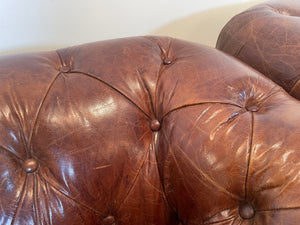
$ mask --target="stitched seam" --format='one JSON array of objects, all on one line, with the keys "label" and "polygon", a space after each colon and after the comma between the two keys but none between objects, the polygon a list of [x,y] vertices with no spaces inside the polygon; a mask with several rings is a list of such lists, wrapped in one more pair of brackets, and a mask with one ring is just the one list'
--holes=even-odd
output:
[{"label": "stitched seam", "polygon": [[266,101],[272,97],[273,97],[278,94],[282,92],[281,91],[280,89],[278,90],[277,90],[273,92],[271,91],[273,90],[269,91],[272,92],[270,93],[264,98],[260,101],[260,105],[261,105],[266,102]]},{"label": "stitched seam", "polygon": [[40,218],[40,215],[38,203],[38,198],[37,194],[38,195],[37,187],[38,183],[37,185],[37,179],[36,174],[34,174],[34,178],[33,191],[33,208],[35,212],[35,222],[36,224],[40,224],[39,220],[37,219]]},{"label": "stitched seam", "polygon": [[[29,150],[32,143],[33,133],[37,123],[39,115],[40,115],[41,109],[46,99],[51,88],[58,77],[61,73],[62,72],[60,72],[56,74],[50,83],[47,88],[40,104],[37,110],[34,121],[32,129],[29,136],[28,143],[28,148]],[[31,154],[32,152],[32,148],[30,153]]]},{"label": "stitched seam", "polygon": [[23,161],[23,159],[22,159],[14,153],[12,152],[8,149],[1,145],[0,144],[0,148],[1,148],[6,152],[12,155],[12,157],[14,157],[21,161]]},{"label": "stitched seam", "polygon": [[155,115],[154,110],[153,103],[149,88],[146,84],[145,80],[142,77],[139,71],[137,70],[136,69],[137,73],[137,77],[140,84],[145,91],[146,89],[146,92],[148,96],[150,102],[150,106],[151,112],[153,115],[154,117]]},{"label": "stitched seam", "polygon": [[62,190],[59,189],[46,180],[46,178],[44,178],[40,173],[39,175],[40,179],[44,182],[50,186],[50,188],[51,188],[62,194],[62,196],[66,197],[67,199],[71,200],[75,203],[86,209],[90,210],[91,211],[97,215],[104,216],[101,213],[94,209],[89,206],[85,205],[85,204],[78,201],[62,191]]},{"label": "stitched seam", "polygon": [[[214,181],[213,180],[213,179],[201,170],[188,156],[181,148],[179,145],[176,145],[176,146],[182,154],[190,163],[194,168],[195,169],[200,173],[202,177],[206,180],[212,185],[218,189],[218,190],[234,199],[240,200],[239,196],[233,194],[226,189],[221,186],[221,185]],[[170,151],[173,152],[173,150]]]},{"label": "stitched seam", "polygon": [[84,75],[92,78],[95,79],[104,84],[118,93],[128,100],[130,102],[137,108],[147,117],[150,119],[152,118],[141,108],[132,100],[127,96],[116,88],[111,85],[103,80],[99,78],[95,75],[85,72],[77,71],[73,71],[70,73],[77,73],[82,74]]},{"label": "stitched seam", "polygon": [[[157,96],[159,80],[160,80],[162,75],[164,71],[167,68],[163,63],[162,61],[158,72],[157,77],[155,88],[155,112],[156,116],[158,116],[157,113],[158,113],[157,110],[158,106],[157,105]],[[161,46],[157,43],[157,44],[159,47],[161,51],[161,53],[164,57],[168,57],[169,56],[169,52],[171,47],[172,46],[175,39],[171,39],[167,50],[165,55],[163,50]]]},{"label": "stitched seam", "polygon": [[245,200],[247,200],[248,190],[247,186],[248,184],[249,173],[251,164],[252,153],[253,143],[254,127],[254,114],[252,111],[251,116],[251,131],[250,136],[249,153],[247,163],[246,173],[245,180]]},{"label": "stitched seam", "polygon": [[[158,152],[156,146],[157,146],[155,142],[154,148],[155,152],[156,167],[159,178],[159,182],[162,189],[162,192],[163,198],[167,204],[168,206],[177,218],[178,218],[178,214],[177,213],[173,208],[166,195],[165,187],[162,181],[162,179],[160,171],[158,167],[158,159],[157,154]],[[153,134],[157,137],[158,135],[158,133]]]},{"label": "stitched seam", "polygon": [[12,225],[14,225],[17,218],[20,212],[20,209],[24,200],[25,196],[25,191],[27,184],[27,175],[26,175],[24,183],[22,189],[20,196],[20,198],[18,202],[17,201],[17,206],[15,211],[13,217],[11,224]]},{"label": "stitched seam", "polygon": [[141,171],[149,153],[151,147],[152,141],[151,139],[151,142],[149,144],[148,150],[146,151],[145,156],[141,163],[135,176],[133,179],[132,183],[127,192],[124,198],[124,199],[120,205],[117,210],[118,211],[120,210],[122,206],[125,202],[130,193],[134,186]]},{"label": "stitched seam", "polygon": [[[46,216],[47,221],[46,222],[47,225],[53,225],[52,220],[52,218],[48,210],[46,212],[47,215]],[[46,182],[45,185],[46,193],[45,190],[43,190],[43,194],[46,196],[49,192],[50,194],[49,186],[48,182],[47,184]],[[49,198],[45,198],[46,205],[50,205],[49,200]],[[40,173],[39,176],[40,178]]]},{"label": "stitched seam", "polygon": [[55,51],[58,56],[58,57],[60,61],[61,65],[65,65],[65,64],[61,56],[58,51],[57,49],[56,51]]},{"label": "stitched seam", "polygon": [[[170,145],[168,137],[167,138],[166,134],[163,134],[164,136],[168,141],[168,146],[169,146],[168,148],[171,155],[174,160],[175,163],[177,168],[178,168],[178,170],[181,174],[183,178],[184,176],[184,174],[182,170],[178,164],[178,162],[174,154],[174,153],[170,147]],[[183,184],[188,192],[189,192],[190,196],[192,196],[192,193],[190,193],[190,189],[186,186],[190,184],[189,183],[183,182]],[[175,211],[178,218],[179,218],[178,213],[174,208],[173,211]],[[171,203],[170,206],[171,208]]]},{"label": "stitched seam", "polygon": [[257,210],[255,211],[259,213],[260,212],[262,212],[275,211],[290,210],[299,210],[300,209],[300,205],[299,207],[293,207],[281,208],[267,209],[261,210]]},{"label": "stitched seam", "polygon": [[294,86],[293,86],[289,92],[289,94],[291,94],[295,91],[296,87],[300,84],[300,77],[296,82]]},{"label": "stitched seam", "polygon": [[197,103],[194,103],[188,104],[175,108],[171,110],[165,114],[164,114],[162,118],[166,117],[166,116],[175,111],[177,111],[181,109],[186,108],[190,106],[193,106],[205,104],[222,104],[234,106],[239,108],[243,108],[240,106],[232,103],[222,102],[201,102]]}]

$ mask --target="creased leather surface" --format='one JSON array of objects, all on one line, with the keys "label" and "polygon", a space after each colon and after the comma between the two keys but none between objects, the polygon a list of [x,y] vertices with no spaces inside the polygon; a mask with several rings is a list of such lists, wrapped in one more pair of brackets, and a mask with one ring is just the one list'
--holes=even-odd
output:
[{"label": "creased leather surface", "polygon": [[230,20],[222,30],[217,41],[217,48],[237,58],[256,69],[277,83],[293,96],[299,100],[300,98],[300,67],[299,63],[300,59],[300,24],[299,20],[300,12],[300,1],[296,0],[271,0],[253,7],[239,14]]},{"label": "creased leather surface", "polygon": [[300,221],[299,211],[300,127],[299,103],[286,94],[281,88],[251,68],[216,50],[196,44],[165,37],[136,37],[87,44],[50,52],[5,56],[0,59],[0,224],[29,225],[91,224],[140,225],[197,225],[201,224],[234,225],[292,225]]}]

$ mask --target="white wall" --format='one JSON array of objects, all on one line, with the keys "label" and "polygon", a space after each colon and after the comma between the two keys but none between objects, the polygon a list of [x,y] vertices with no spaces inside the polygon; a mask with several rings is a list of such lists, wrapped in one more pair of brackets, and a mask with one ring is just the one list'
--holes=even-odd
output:
[{"label": "white wall", "polygon": [[44,50],[88,42],[128,36],[143,35],[147,34],[165,24],[182,17],[211,8],[227,4],[245,2],[249,0],[0,0],[0,54],[5,54],[22,51],[35,50]]}]

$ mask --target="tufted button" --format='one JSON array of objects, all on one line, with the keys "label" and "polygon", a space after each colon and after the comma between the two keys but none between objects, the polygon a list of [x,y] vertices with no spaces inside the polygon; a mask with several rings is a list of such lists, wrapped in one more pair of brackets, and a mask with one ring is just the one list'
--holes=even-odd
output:
[{"label": "tufted button", "polygon": [[115,221],[115,218],[112,216],[108,216],[104,218],[103,221],[104,225],[113,225]]},{"label": "tufted button", "polygon": [[253,207],[250,203],[246,202],[244,202],[240,204],[239,209],[239,215],[244,219],[250,219],[254,217],[255,213],[255,211]]},{"label": "tufted button", "polygon": [[259,107],[255,105],[250,105],[252,106],[248,106],[245,108],[249,111],[253,112],[257,112],[259,109]]},{"label": "tufted button", "polygon": [[69,72],[71,69],[69,66],[63,66],[59,68],[59,71],[65,73]]},{"label": "tufted button", "polygon": [[168,57],[169,58],[166,58],[163,60],[163,64],[166,65],[168,65],[172,63],[172,59]]},{"label": "tufted button", "polygon": [[35,159],[31,158],[26,160],[25,160],[22,167],[23,167],[24,171],[28,173],[32,173],[36,171],[38,167],[38,163]]},{"label": "tufted button", "polygon": [[161,126],[160,122],[156,119],[153,119],[151,122],[150,127],[152,131],[158,131],[159,130]]}]

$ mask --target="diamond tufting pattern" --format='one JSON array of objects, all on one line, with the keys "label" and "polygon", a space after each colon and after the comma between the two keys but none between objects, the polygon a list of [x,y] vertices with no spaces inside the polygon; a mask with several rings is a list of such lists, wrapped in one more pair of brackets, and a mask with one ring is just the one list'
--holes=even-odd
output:
[{"label": "diamond tufting pattern", "polygon": [[300,105],[278,86],[254,70],[215,49],[167,37],[135,37],[93,43],[62,49],[56,51],[6,56],[0,58],[0,224],[23,225],[31,224],[42,225],[78,224],[123,225],[197,225],[201,224],[228,225],[293,225],[300,221],[300,178],[300,114]]}]

